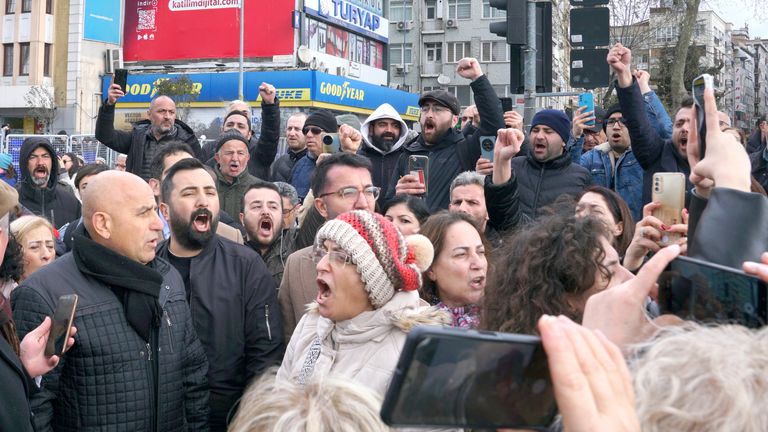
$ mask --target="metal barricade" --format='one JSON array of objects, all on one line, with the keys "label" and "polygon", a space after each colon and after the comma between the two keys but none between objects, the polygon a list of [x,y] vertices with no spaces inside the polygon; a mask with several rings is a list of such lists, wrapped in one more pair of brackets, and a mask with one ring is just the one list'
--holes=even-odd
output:
[{"label": "metal barricade", "polygon": [[69,140],[67,135],[54,135],[10,134],[5,137],[3,144],[3,152],[10,154],[13,160],[14,167],[20,174],[19,165],[20,149],[25,139],[32,137],[39,137],[48,139],[57,155],[69,151]]},{"label": "metal barricade", "polygon": [[107,166],[113,167],[119,153],[107,147],[96,139],[94,135],[83,134],[79,135],[70,135],[69,139],[70,147],[70,151],[78,155],[82,156],[86,164],[95,162],[97,157],[103,158],[106,162]]}]

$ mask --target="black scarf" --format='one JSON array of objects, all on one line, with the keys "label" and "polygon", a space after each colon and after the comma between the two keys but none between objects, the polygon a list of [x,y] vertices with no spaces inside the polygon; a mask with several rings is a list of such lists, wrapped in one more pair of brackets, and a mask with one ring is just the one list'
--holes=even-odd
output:
[{"label": "black scarf", "polygon": [[77,266],[80,271],[108,285],[123,305],[128,322],[143,339],[148,343],[151,330],[160,326],[162,311],[158,301],[161,286],[163,278],[160,273],[147,265],[143,265],[93,241],[84,229],[74,234],[74,244],[72,252]]}]

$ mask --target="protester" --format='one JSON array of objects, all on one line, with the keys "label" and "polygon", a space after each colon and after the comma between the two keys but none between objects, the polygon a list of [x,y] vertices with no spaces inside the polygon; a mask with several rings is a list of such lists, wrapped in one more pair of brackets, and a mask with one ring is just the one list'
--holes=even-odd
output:
[{"label": "protester", "polygon": [[664,225],[662,221],[653,216],[653,211],[661,207],[661,203],[650,203],[643,207],[643,218],[636,224],[633,235],[629,244],[626,249],[622,259],[622,265],[631,271],[636,272],[646,261],[650,255],[659,251],[662,247],[662,239],[671,234],[676,234],[680,237],[676,244],[682,245],[684,255],[685,253],[688,240],[688,232],[689,212],[684,208],[680,215],[682,223],[669,226]]},{"label": "protester", "polygon": [[481,305],[486,286],[486,278],[489,264],[486,255],[486,242],[476,222],[464,213],[441,212],[431,216],[422,227],[420,232],[430,240],[435,250],[435,258],[431,265],[423,275],[424,282],[420,292],[422,298],[431,304],[448,313],[451,318],[451,325],[455,327],[475,328],[479,325]]},{"label": "protester", "polygon": [[309,192],[311,180],[317,163],[318,158],[323,151],[322,136],[327,133],[338,133],[338,127],[335,117],[327,110],[319,110],[310,114],[306,119],[302,130],[305,140],[307,152],[303,157],[296,161],[291,171],[289,183],[296,188],[301,201]]},{"label": "protester", "polygon": [[228,131],[219,136],[216,142],[214,158],[217,164],[215,171],[217,178],[216,185],[218,189],[219,198],[222,210],[232,217],[237,217],[242,209],[242,199],[245,192],[252,184],[259,180],[247,171],[247,162],[249,158],[248,147],[248,140],[237,131]]},{"label": "protester", "polygon": [[[62,257],[34,274],[13,291],[14,317],[20,336],[25,336],[47,316],[52,316],[59,296],[77,293],[79,300],[73,323],[83,331],[77,335],[77,343],[52,372],[42,377],[40,387],[30,398],[35,409],[34,422],[36,430],[153,430],[175,431],[208,429],[208,394],[206,378],[208,363],[194,329],[180,275],[165,261],[154,256],[158,232],[163,227],[155,212],[155,201],[150,187],[140,178],[131,174],[110,170],[94,177],[83,195],[84,215],[83,227],[75,237],[73,252]],[[101,415],[87,415],[97,411]]]},{"label": "protester", "polygon": [[340,432],[389,432],[390,428],[383,423],[380,417],[381,397],[363,385],[352,382],[342,377],[331,376],[309,382],[304,386],[289,382],[279,382],[273,374],[265,374],[249,386],[240,403],[240,408],[229,430],[231,432],[251,432],[287,430],[293,431]]},{"label": "protester", "polygon": [[[93,163],[86,165],[79,169],[78,173],[74,181],[74,185],[76,189],[78,198],[80,201],[89,183],[94,176],[100,173],[109,170],[107,166]],[[59,228],[60,237],[64,245],[64,251],[66,252],[71,250],[74,240],[74,234],[78,226],[82,224],[83,219],[82,215],[79,219],[71,221]]]},{"label": "protester", "polygon": [[55,174],[59,171],[58,159],[54,150],[48,139],[37,136],[25,138],[20,150],[20,163],[21,177],[17,186],[20,204],[31,211],[36,215],[44,217],[56,227],[81,217],[81,205],[73,193],[65,186],[60,185]]},{"label": "protester", "polygon": [[317,298],[297,326],[277,375],[278,381],[290,381],[305,385],[331,374],[337,374],[355,383],[363,384],[382,396],[388,386],[404,343],[407,331],[417,324],[443,324],[440,312],[426,307],[417,294],[421,284],[421,272],[428,267],[432,259],[432,247],[420,234],[409,237],[407,242],[394,226],[382,216],[365,210],[356,210],[341,215],[323,225],[317,235],[314,254],[317,272]]},{"label": "protester", "polygon": [[148,119],[136,122],[130,132],[121,131],[114,128],[115,103],[125,94],[118,84],[112,83],[109,88],[107,98],[99,110],[95,131],[95,136],[98,141],[113,150],[128,155],[127,160],[126,171],[138,175],[146,181],[150,178],[150,164],[159,147],[171,140],[177,140],[187,143],[193,151],[194,156],[202,156],[199,141],[190,127],[176,117],[176,104],[170,97],[163,95],[154,96],[147,112]]},{"label": "protester", "polygon": [[576,208],[576,215],[580,217],[591,216],[600,220],[606,225],[608,240],[620,256],[623,257],[633,238],[635,230],[635,224],[626,202],[616,193],[602,186],[589,186],[579,199]]},{"label": "protester", "polygon": [[119,171],[126,171],[127,167],[127,155],[123,154],[118,154],[116,160],[115,165],[115,169]]},{"label": "protester", "polygon": [[4,153],[0,153],[0,178],[11,186],[15,186],[17,181],[17,175],[14,167],[12,162],[13,162],[11,155]]},{"label": "protester", "polygon": [[73,182],[80,168],[84,165],[81,160],[76,154],[72,152],[67,152],[69,153],[64,153],[61,157],[62,166],[66,169],[68,173]]},{"label": "protester", "polygon": [[768,139],[768,115],[764,114],[756,120],[756,129],[748,139],[747,148],[747,153],[750,154],[757,153],[765,150]]},{"label": "protester", "polygon": [[601,220],[590,217],[577,218],[574,214],[555,214],[551,216],[544,216],[508,238],[496,255],[495,269],[487,286],[482,316],[484,329],[513,333],[531,334],[536,332],[536,323],[542,315],[564,315],[580,323],[586,301],[591,295],[631,279],[633,275],[621,265],[618,254],[610,243],[606,225]]},{"label": "protester", "polygon": [[389,196],[388,191],[391,174],[396,167],[401,153],[409,135],[409,128],[395,109],[389,103],[383,103],[363,122],[360,132],[362,136],[362,145],[357,153],[370,159],[373,169],[373,178],[374,184],[382,188],[382,196]]},{"label": "protester", "polygon": [[285,137],[287,148],[286,154],[276,159],[271,167],[271,181],[276,182],[289,182],[292,169],[296,162],[307,154],[307,147],[305,138],[303,132],[303,128],[307,117],[307,113],[299,112],[291,115],[286,122]]},{"label": "protester", "polygon": [[637,70],[632,73],[636,79],[645,104],[645,110],[647,118],[653,128],[662,139],[669,139],[672,137],[673,127],[672,121],[658,96],[650,87],[650,75],[648,71],[642,70]]},{"label": "protester", "polygon": [[279,363],[283,353],[282,329],[275,285],[262,261],[253,251],[215,235],[218,222],[219,205],[215,182],[198,159],[188,158],[175,163],[168,171],[161,185],[161,209],[171,228],[171,237],[157,248],[158,257],[166,259],[181,275],[196,331],[205,350],[209,362],[208,381],[211,390],[210,403],[210,430],[225,431],[227,414],[242,394],[248,382],[268,367]]},{"label": "protester", "polygon": [[54,228],[46,219],[36,216],[24,216],[17,219],[10,224],[10,231],[17,240],[22,249],[23,263],[23,271],[20,281],[21,283],[42,267],[52,263],[56,257]]},{"label": "protester", "polygon": [[422,224],[427,220],[430,215],[425,203],[422,199],[407,195],[400,195],[395,197],[391,200],[382,208],[382,212],[387,219],[395,225],[403,236],[406,236],[418,233]]},{"label": "protester", "polygon": [[283,223],[282,225],[284,233],[288,230],[296,230],[297,226],[297,215],[301,208],[301,204],[296,189],[290,184],[283,182],[273,182],[277,187],[281,197],[283,210]]},{"label": "protester", "polygon": [[[450,184],[459,173],[473,169],[481,153],[479,140],[480,136],[493,135],[504,126],[499,100],[489,80],[482,70],[478,61],[473,58],[462,58],[455,69],[458,75],[469,80],[480,117],[480,124],[477,131],[467,138],[452,127],[457,123],[459,114],[459,102],[453,94],[444,90],[436,90],[423,93],[419,99],[421,132],[418,138],[406,144],[390,181],[389,194],[424,196],[428,207],[432,213],[448,208],[450,197]],[[421,183],[417,175],[410,172],[409,163],[411,156],[428,156],[430,165],[425,183]],[[391,195],[384,198],[391,199]]]}]

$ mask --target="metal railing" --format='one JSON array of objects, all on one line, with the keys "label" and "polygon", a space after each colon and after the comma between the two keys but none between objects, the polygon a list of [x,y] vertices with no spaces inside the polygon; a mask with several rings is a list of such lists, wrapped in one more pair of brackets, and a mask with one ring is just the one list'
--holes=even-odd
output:
[{"label": "metal railing", "polygon": [[81,156],[86,163],[91,163],[95,162],[97,157],[103,158],[108,166],[112,167],[116,159],[118,153],[108,148],[97,140],[94,135],[57,135],[7,134],[0,145],[3,153],[8,153],[13,159],[14,168],[19,172],[19,167],[20,149],[25,139],[32,137],[39,137],[48,139],[57,155],[68,152],[72,152]]}]

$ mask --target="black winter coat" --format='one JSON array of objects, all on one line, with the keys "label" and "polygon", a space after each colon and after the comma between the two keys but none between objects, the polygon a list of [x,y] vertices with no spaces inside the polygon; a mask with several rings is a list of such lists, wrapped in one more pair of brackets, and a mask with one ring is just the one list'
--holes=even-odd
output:
[{"label": "black winter coat", "polygon": [[511,230],[520,224],[523,215],[520,204],[517,181],[514,180],[514,171],[509,181],[503,184],[495,185],[492,181],[492,176],[485,176],[484,195],[489,218],[485,232],[486,238],[494,248],[501,246],[503,236],[507,231]]},{"label": "black winter coat", "polygon": [[203,348],[195,333],[181,278],[178,272],[162,259],[155,259],[149,264],[164,276],[159,299],[163,312],[162,324],[151,336],[149,344],[136,333],[127,321],[123,305],[110,288],[95,279],[80,272],[72,255],[67,254],[36,272],[12,292],[14,319],[21,338],[41,323],[45,316],[52,316],[58,299],[62,295],[75,293],[80,297],[73,324],[78,328],[75,345],[62,357],[58,366],[42,378],[41,390],[30,398],[37,432],[55,431],[208,431],[208,390],[206,376],[208,365]]},{"label": "black winter coat", "polygon": [[[73,220],[81,218],[81,205],[79,201],[67,186],[58,183],[57,178],[59,168],[57,154],[47,139],[42,137],[33,137],[25,140],[20,150],[20,164],[21,177],[16,186],[19,193],[19,202],[36,215],[41,216],[49,220],[54,227],[59,227]],[[37,188],[32,183],[28,169],[28,161],[31,153],[39,147],[44,147],[51,155],[52,166],[47,186],[43,188]]]},{"label": "black winter coat", "polygon": [[271,182],[284,182],[288,183],[290,180],[293,167],[297,161],[306,155],[307,150],[306,148],[298,152],[289,151],[285,154],[275,160],[271,168]]},{"label": "black winter coat", "polygon": [[575,199],[591,182],[591,175],[587,169],[577,164],[573,163],[570,154],[566,152],[554,159],[543,163],[535,159],[530,151],[526,156],[518,156],[512,159],[513,178],[517,180],[520,199],[521,210],[525,218],[531,220],[536,218],[540,209],[552,203],[563,194],[572,195]]},{"label": "black winter coat", "polygon": [[[250,248],[214,235],[201,253],[192,259],[190,267],[190,293],[188,298],[194,324],[210,363],[208,376],[211,392],[211,430],[223,430],[227,413],[242,394],[248,383],[268,367],[280,364],[284,353],[282,322],[275,283],[260,256]],[[163,259],[169,256],[169,241],[164,241],[158,248],[157,255]]]},{"label": "black winter coat", "polygon": [[400,178],[408,173],[408,160],[411,155],[425,155],[429,157],[428,191],[426,195],[426,203],[431,213],[448,208],[450,197],[450,185],[455,177],[463,171],[474,171],[475,165],[481,154],[479,137],[489,135],[496,136],[498,129],[505,127],[503,120],[500,102],[491,84],[485,74],[469,84],[473,91],[477,108],[480,114],[481,122],[479,128],[471,135],[465,139],[462,133],[453,128],[449,129],[440,142],[434,145],[427,145],[420,134],[418,138],[404,145],[404,149],[397,162],[397,167],[392,176],[385,201],[391,199],[395,193],[395,186]]},{"label": "black winter coat", "polygon": [[110,105],[105,102],[100,107],[96,124],[95,133],[96,139],[109,148],[127,155],[126,171],[142,177],[146,182],[150,177],[150,173],[144,167],[149,165],[151,159],[145,163],[145,145],[148,140],[157,144],[179,139],[189,145],[197,158],[201,160],[201,148],[198,139],[191,128],[179,119],[175,120],[176,132],[162,137],[158,142],[150,132],[150,120],[143,120],[135,123],[131,133],[114,129],[114,121],[115,105]]},{"label": "black winter coat", "polygon": [[750,154],[762,151],[766,148],[766,141],[762,139],[762,131],[758,128],[748,139],[746,148],[748,153]]},{"label": "black winter coat", "polygon": [[2,389],[2,403],[0,403],[0,431],[33,432],[31,413],[28,398],[31,382],[18,357],[5,339],[0,335],[0,389]]},{"label": "black winter coat", "polygon": [[768,164],[763,156],[763,151],[757,151],[757,152],[749,154],[751,165],[751,173],[754,178],[764,189],[768,190]]},{"label": "black winter coat", "polygon": [[382,154],[371,148],[363,144],[358,151],[358,154],[368,158],[372,164],[373,172],[372,180],[374,185],[381,188],[380,193],[382,197],[393,196],[394,192],[390,194],[391,181],[392,173],[396,170],[400,156],[403,152],[402,148],[387,154]]}]

